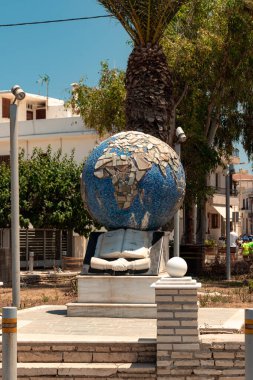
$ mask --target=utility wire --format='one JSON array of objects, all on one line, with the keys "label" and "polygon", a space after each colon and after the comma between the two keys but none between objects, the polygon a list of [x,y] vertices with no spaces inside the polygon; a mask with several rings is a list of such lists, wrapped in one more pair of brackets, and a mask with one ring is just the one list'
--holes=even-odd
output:
[{"label": "utility wire", "polygon": [[28,22],[19,23],[5,24],[0,24],[0,28],[9,27],[23,26],[32,25],[45,24],[54,23],[69,22],[76,21],[87,20],[103,18],[109,18],[114,17],[111,15],[102,15],[98,16],[93,16],[74,18],[63,19],[53,20],[40,21]]}]

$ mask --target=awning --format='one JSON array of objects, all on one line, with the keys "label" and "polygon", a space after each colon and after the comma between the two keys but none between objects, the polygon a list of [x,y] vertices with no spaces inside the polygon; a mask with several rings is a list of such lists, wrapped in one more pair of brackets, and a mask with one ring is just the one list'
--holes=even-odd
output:
[{"label": "awning", "polygon": [[[224,206],[213,206],[215,205],[211,206],[225,219],[226,219],[226,207]],[[230,220],[232,220],[232,208],[230,208]]]}]

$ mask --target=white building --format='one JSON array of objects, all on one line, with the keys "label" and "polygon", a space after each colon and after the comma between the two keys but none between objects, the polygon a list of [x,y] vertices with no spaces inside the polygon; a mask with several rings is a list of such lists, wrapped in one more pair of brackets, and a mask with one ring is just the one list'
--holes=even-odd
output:
[{"label": "white building", "polygon": [[[99,139],[97,132],[86,127],[80,117],[72,114],[71,110],[65,108],[63,100],[36,95],[27,93],[25,99],[20,102],[18,106],[18,138],[19,148],[24,150],[28,159],[34,148],[39,147],[46,151],[49,144],[55,153],[60,147],[63,153],[70,154],[75,148],[75,158],[77,162],[82,162],[84,158],[88,156],[89,152],[93,149]],[[9,162],[10,158],[10,104],[14,101],[14,97],[10,91],[0,91],[0,162],[3,161]],[[85,238],[73,235],[73,256],[84,256],[86,242]],[[9,230],[5,230],[5,234],[8,238],[4,240],[4,231],[0,231],[2,240],[0,235],[0,247],[10,248],[9,247]]]},{"label": "white building", "polygon": [[249,174],[247,170],[241,170],[237,173],[233,174],[233,181],[236,183],[237,187],[238,196],[240,205],[240,234],[244,234],[251,235],[253,234],[253,175]]},{"label": "white building", "polygon": [[[98,136],[95,130],[88,129],[84,125],[81,118],[72,114],[71,110],[65,108],[63,100],[32,94],[26,94],[25,99],[19,103],[18,110],[18,123],[19,147],[24,149],[28,158],[31,154],[34,147],[40,147],[46,150],[47,146],[50,144],[54,152],[61,148],[63,153],[70,154],[74,147],[75,150],[75,158],[79,163],[86,157],[93,148],[98,140]],[[10,91],[0,91],[0,160],[8,160],[10,153],[10,128],[9,123],[10,109],[10,105],[14,97]]]},{"label": "white building", "polygon": [[[207,238],[213,239],[217,241],[220,237],[225,237],[226,233],[226,173],[222,167],[218,167],[215,172],[211,173],[209,179],[209,185],[214,189],[214,193],[212,197],[208,200],[207,205]],[[232,176],[230,176],[230,227],[238,233],[240,233],[239,228],[239,201],[237,193],[234,188],[234,185],[232,180]]]}]

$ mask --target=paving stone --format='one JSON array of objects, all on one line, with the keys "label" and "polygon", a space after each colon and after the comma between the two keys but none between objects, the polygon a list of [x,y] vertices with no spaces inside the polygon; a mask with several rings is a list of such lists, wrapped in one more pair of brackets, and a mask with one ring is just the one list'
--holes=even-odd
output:
[{"label": "paving stone", "polygon": [[130,362],[132,363],[137,362],[138,355],[136,354],[138,353],[95,353],[97,352],[93,353],[93,362],[98,363],[117,363],[115,362],[122,363]]},{"label": "paving stone", "polygon": [[53,363],[57,363],[62,362],[63,358],[63,353],[59,352],[18,352],[18,362],[34,362]]},{"label": "paving stone", "polygon": [[77,363],[85,362],[89,363],[92,362],[93,356],[93,354],[92,353],[82,352],[64,352],[63,355],[63,361],[66,363],[79,362]]}]

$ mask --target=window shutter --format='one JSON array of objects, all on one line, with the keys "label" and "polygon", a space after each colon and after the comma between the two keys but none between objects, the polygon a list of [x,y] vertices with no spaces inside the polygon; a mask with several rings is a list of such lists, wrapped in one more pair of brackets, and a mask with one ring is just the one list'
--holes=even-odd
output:
[{"label": "window shutter", "polygon": [[2,98],[2,118],[10,118],[10,99],[4,98]]},{"label": "window shutter", "polygon": [[37,109],[36,112],[36,119],[46,119],[46,109]]}]

